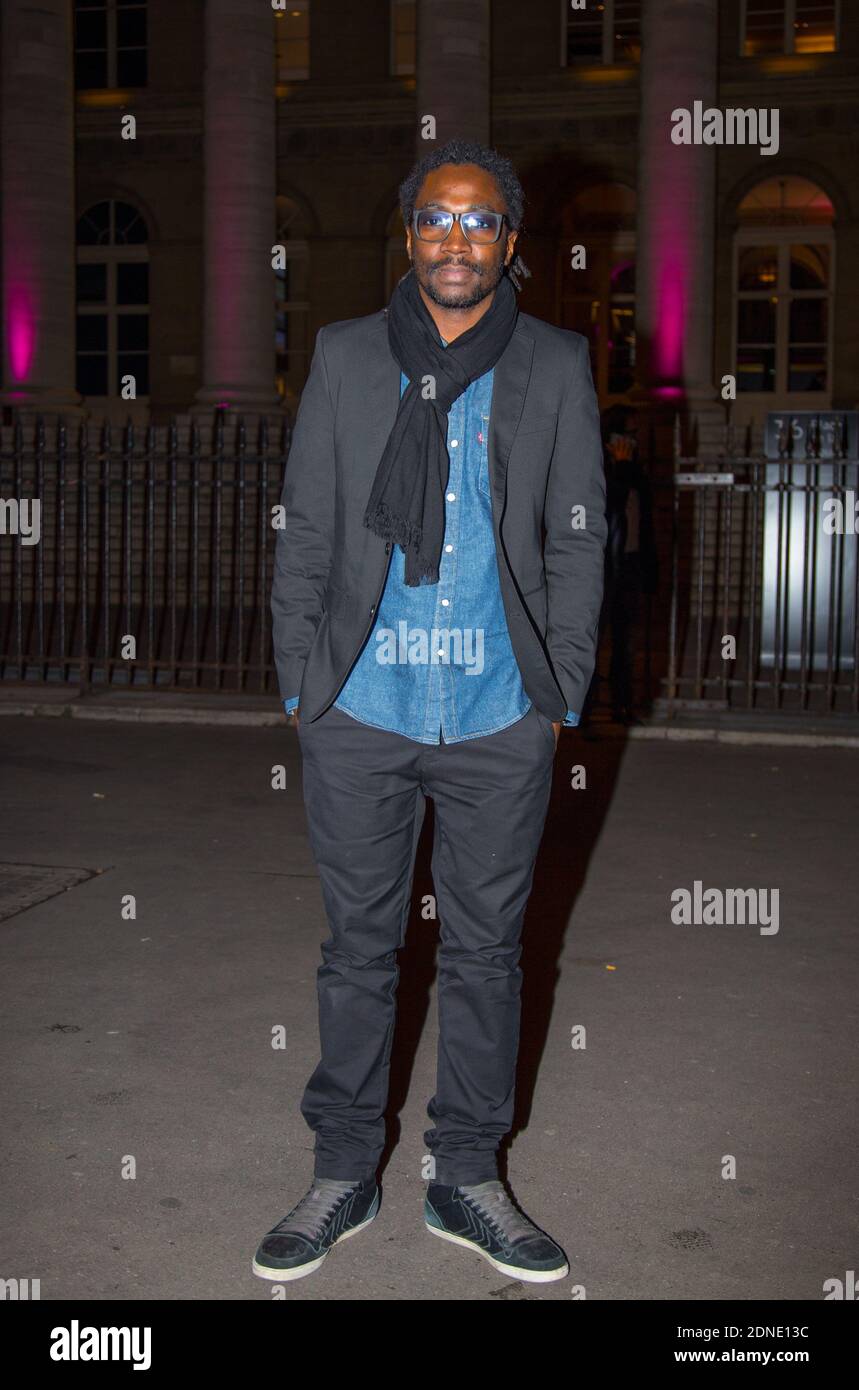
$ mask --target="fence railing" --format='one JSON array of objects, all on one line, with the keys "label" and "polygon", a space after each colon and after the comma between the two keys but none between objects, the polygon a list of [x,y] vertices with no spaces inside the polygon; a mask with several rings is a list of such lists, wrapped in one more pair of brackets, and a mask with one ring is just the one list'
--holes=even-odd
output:
[{"label": "fence railing", "polygon": [[95,438],[84,424],[72,432],[61,423],[48,430],[41,420],[27,433],[19,421],[5,431],[0,457],[0,488],[6,533],[0,546],[0,679],[77,682],[85,689],[100,685],[129,685],[165,688],[277,692],[271,649],[269,597],[276,537],[271,510],[278,503],[292,427],[287,419],[273,440],[265,419],[250,434],[242,419],[227,422],[220,413],[211,428],[148,427],[142,434],[130,424],[117,432],[105,424]]},{"label": "fence railing", "polygon": [[664,684],[668,705],[675,708],[707,702],[733,708],[820,714],[859,712],[859,573],[855,516],[859,462],[850,459],[724,457],[710,461],[678,457],[674,479],[674,525],[668,669]]},{"label": "fence railing", "polygon": [[[276,694],[269,607],[276,535],[271,516],[279,500],[292,431],[289,420],[273,431],[264,419],[252,430],[219,414],[211,428],[200,425],[117,429],[37,425],[26,432],[19,421],[3,430],[0,440],[0,680],[77,683],[86,690],[108,686]],[[637,699],[646,705],[661,690],[669,710],[708,705],[756,710],[855,714],[859,709],[859,564],[857,560],[859,465],[855,459],[677,458],[672,478],[655,480],[658,545],[666,560],[660,592],[632,637]],[[605,681],[595,703],[611,698]],[[39,502],[38,537],[33,507]]]}]

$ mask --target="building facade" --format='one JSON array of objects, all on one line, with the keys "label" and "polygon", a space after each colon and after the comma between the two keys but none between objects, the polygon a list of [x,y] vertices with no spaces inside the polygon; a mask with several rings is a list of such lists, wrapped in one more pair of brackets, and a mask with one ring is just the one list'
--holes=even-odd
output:
[{"label": "building facade", "polygon": [[[319,326],[381,308],[407,264],[396,190],[416,156],[456,133],[492,144],[515,161],[527,195],[521,254],[523,309],[588,336],[600,403],[679,404],[698,448],[716,440],[727,415],[722,382],[737,381],[729,419],[759,433],[768,410],[855,408],[859,394],[859,194],[856,183],[859,100],[859,6],[831,0],[532,0],[283,0],[3,0],[0,171],[4,343],[0,399],[7,425],[12,408],[164,424],[224,407],[253,414],[295,409]],[[681,111],[689,113],[690,143],[674,141]]]}]

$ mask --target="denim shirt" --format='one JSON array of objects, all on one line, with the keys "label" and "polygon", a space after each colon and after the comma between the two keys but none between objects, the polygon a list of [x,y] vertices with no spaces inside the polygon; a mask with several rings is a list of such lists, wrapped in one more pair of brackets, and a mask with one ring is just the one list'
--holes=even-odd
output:
[{"label": "denim shirt", "polygon": [[[492,519],[488,454],[489,422],[494,370],[474,380],[452,405],[448,418],[447,444],[450,463],[438,583],[409,587],[404,583],[405,557],[400,545],[393,545],[390,566],[373,630],[333,704],[359,721],[428,744],[453,743],[494,733],[521,719],[530,707],[510,640],[498,574]],[[568,710],[564,725],[578,725],[579,716]],[[287,713],[298,704],[298,696],[283,700]],[[408,378],[401,372],[400,395],[408,387]]]}]

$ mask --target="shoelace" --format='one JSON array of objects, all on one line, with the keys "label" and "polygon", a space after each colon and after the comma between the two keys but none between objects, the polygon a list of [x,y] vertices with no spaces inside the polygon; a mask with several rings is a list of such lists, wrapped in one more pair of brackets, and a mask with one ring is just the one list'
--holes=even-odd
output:
[{"label": "shoelace", "polygon": [[275,1232],[300,1234],[314,1240],[322,1233],[326,1222],[340,1200],[356,1187],[356,1183],[321,1178],[311,1189],[274,1229]]},{"label": "shoelace", "polygon": [[484,1219],[509,1242],[541,1233],[535,1225],[517,1210],[499,1180],[494,1180],[484,1184],[461,1187],[460,1191],[466,1195]]}]

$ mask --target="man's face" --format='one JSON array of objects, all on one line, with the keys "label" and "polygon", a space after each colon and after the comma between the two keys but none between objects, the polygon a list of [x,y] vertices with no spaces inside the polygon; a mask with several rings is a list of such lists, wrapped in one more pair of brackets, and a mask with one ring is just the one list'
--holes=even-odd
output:
[{"label": "man's face", "polygon": [[[447,238],[441,242],[430,242],[419,239],[411,226],[406,235],[408,254],[420,287],[433,302],[447,309],[471,309],[493,292],[500,280],[504,267],[512,259],[517,232],[508,230],[506,221],[497,242],[489,245],[476,245],[468,241],[461,229],[459,221],[455,221]],[[504,199],[493,176],[478,166],[446,164],[428,173],[415,198],[415,208],[433,207],[452,212],[479,210],[506,211]]]}]

